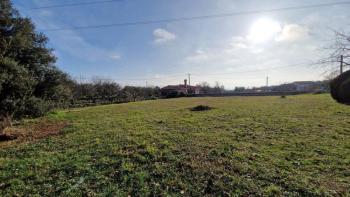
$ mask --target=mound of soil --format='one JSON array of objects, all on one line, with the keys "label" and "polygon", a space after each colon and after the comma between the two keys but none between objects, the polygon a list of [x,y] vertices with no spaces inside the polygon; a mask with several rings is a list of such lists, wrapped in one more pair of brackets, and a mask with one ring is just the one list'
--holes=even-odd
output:
[{"label": "mound of soil", "polygon": [[190,109],[192,111],[204,111],[213,109],[214,108],[204,105],[199,105]]}]

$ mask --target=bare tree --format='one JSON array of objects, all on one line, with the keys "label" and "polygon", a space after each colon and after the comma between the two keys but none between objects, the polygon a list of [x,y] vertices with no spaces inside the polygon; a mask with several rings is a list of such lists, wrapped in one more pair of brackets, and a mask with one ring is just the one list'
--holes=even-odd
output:
[{"label": "bare tree", "polygon": [[[333,30],[334,34],[334,39],[333,37],[332,43],[325,47],[325,48],[329,53],[329,55],[320,61],[320,64],[326,65],[335,64],[339,65],[339,67],[342,61],[343,66],[350,66],[350,32],[348,33],[347,33],[342,30],[341,31]],[[337,69],[328,70],[329,73],[332,73],[326,77],[332,77],[336,77],[335,73],[340,73],[338,67],[337,68]]]},{"label": "bare tree", "polygon": [[200,86],[201,90],[201,93],[206,94],[210,93],[210,90],[211,88],[208,82],[203,82],[197,86]]},{"label": "bare tree", "polygon": [[340,60],[340,56],[343,56],[343,63],[346,65],[350,65],[350,63],[348,63],[350,58],[350,33],[347,33],[335,31],[334,33],[335,35],[335,40],[333,44],[334,45],[331,45],[330,49],[334,50],[333,51],[330,55],[329,59],[334,61],[332,62],[339,62]]},{"label": "bare tree", "polygon": [[219,85],[221,84],[217,81],[216,80],[215,85],[213,89],[216,94],[220,94],[224,93],[225,89],[223,85]]},{"label": "bare tree", "polygon": [[335,70],[331,71],[326,74],[325,75],[324,77],[325,81],[330,81],[337,77],[339,74],[339,70]]}]

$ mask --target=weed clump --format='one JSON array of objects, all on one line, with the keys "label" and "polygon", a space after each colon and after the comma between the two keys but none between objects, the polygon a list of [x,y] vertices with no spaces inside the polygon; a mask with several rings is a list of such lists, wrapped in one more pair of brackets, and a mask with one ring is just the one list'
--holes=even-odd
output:
[{"label": "weed clump", "polygon": [[287,96],[283,95],[279,97],[282,99],[285,99],[286,97]]},{"label": "weed clump", "polygon": [[214,108],[204,105],[200,105],[196,106],[190,109],[192,111],[204,111],[213,109]]}]

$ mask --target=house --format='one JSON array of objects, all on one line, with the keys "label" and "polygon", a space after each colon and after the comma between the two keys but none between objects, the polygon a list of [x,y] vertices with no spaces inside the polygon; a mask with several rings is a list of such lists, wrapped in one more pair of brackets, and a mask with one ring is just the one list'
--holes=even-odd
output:
[{"label": "house", "polygon": [[166,86],[161,89],[162,95],[168,95],[175,92],[178,94],[188,95],[191,94],[200,94],[200,87],[198,86],[191,86],[187,84],[187,80],[185,78],[184,83],[185,84],[174,85],[170,85]]},{"label": "house", "polygon": [[298,81],[290,83],[289,83],[276,86],[272,87],[272,90],[275,91],[292,92],[290,91],[303,92],[312,92],[324,86],[322,83],[323,82],[315,81]]},{"label": "house", "polygon": [[303,92],[310,92],[315,90],[316,84],[315,82],[311,81],[299,81],[292,83],[295,85],[296,89],[296,91]]}]

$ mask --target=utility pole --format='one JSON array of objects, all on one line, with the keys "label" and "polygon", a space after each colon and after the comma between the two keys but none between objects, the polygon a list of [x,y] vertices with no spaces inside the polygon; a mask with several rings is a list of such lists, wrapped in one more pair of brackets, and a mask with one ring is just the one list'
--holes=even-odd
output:
[{"label": "utility pole", "polygon": [[146,81],[146,89],[148,86],[148,81]]},{"label": "utility pole", "polygon": [[189,87],[191,84],[191,75],[192,74],[188,73],[188,77]]},{"label": "utility pole", "polygon": [[343,72],[343,55],[341,55],[340,58],[340,74],[344,73]]},{"label": "utility pole", "polygon": [[269,85],[269,77],[267,75],[266,80],[266,87],[270,86]]}]

